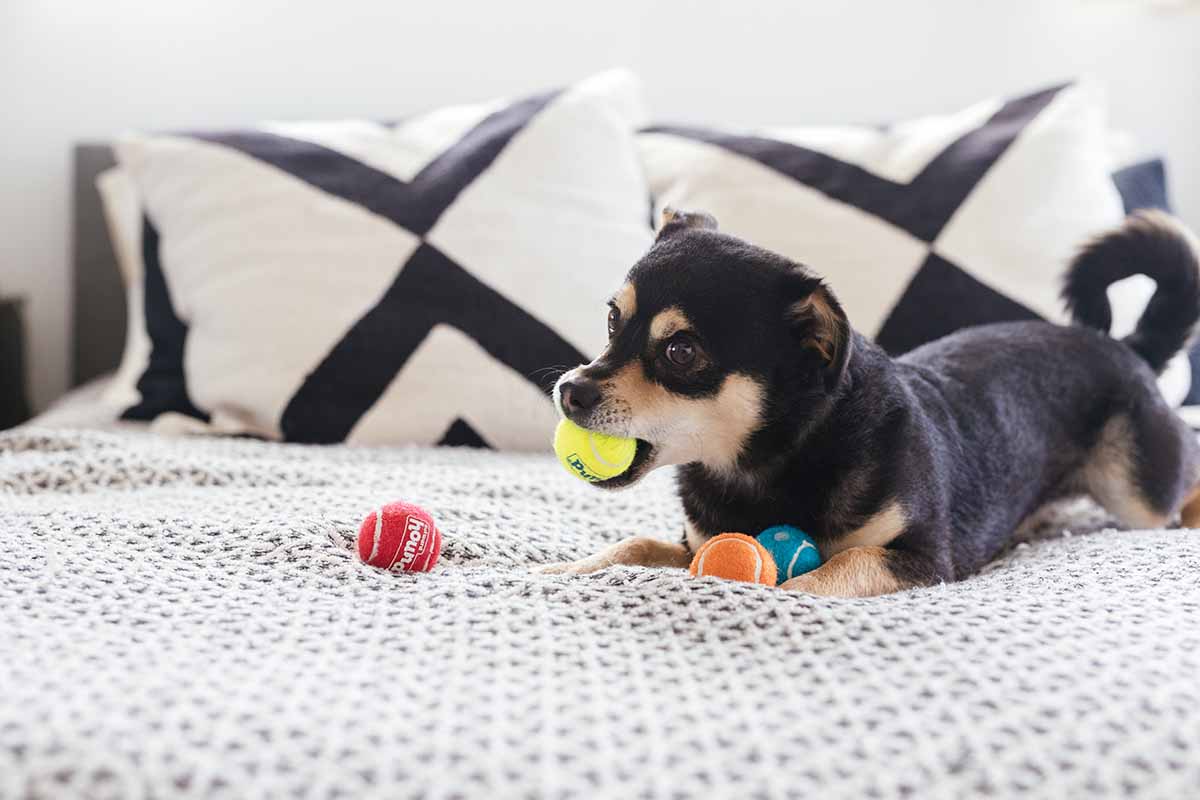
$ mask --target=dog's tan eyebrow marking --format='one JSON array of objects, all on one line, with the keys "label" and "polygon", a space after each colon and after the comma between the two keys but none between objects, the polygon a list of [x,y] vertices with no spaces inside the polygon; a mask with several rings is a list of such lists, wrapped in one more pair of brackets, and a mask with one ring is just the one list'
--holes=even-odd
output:
[{"label": "dog's tan eyebrow marking", "polygon": [[656,314],[650,322],[650,335],[653,340],[662,340],[668,338],[678,331],[691,329],[693,327],[690,321],[678,307],[672,306]]},{"label": "dog's tan eyebrow marking", "polygon": [[893,499],[879,511],[868,519],[864,524],[832,542],[822,555],[826,558],[854,547],[884,547],[902,533],[907,525],[907,516],[902,506]]},{"label": "dog's tan eyebrow marking", "polygon": [[622,319],[627,320],[632,318],[636,313],[637,305],[636,290],[633,284],[627,282],[614,294],[610,301],[618,310]]}]

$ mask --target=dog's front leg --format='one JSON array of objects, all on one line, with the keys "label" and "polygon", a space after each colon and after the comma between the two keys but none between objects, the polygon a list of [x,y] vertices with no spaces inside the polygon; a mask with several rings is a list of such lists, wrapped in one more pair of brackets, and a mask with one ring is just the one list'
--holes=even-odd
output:
[{"label": "dog's front leg", "polygon": [[674,544],[647,537],[631,537],[614,544],[594,555],[576,561],[544,565],[537,570],[549,574],[586,574],[616,565],[687,568],[691,559],[691,552],[682,544]]},{"label": "dog's front leg", "polygon": [[[866,597],[892,593],[923,584],[912,576],[918,571],[909,568],[915,565],[900,562],[912,559],[888,548],[872,546],[851,547],[836,554],[818,568],[784,582],[778,587],[785,590],[804,592],[817,595],[841,597]],[[905,567],[902,571],[908,575],[898,573],[897,567]]]}]

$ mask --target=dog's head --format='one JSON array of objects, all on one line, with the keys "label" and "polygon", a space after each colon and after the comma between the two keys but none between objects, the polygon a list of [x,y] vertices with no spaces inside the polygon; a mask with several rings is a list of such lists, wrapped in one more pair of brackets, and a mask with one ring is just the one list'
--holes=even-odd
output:
[{"label": "dog's head", "polygon": [[[851,350],[851,330],[839,303],[818,277],[787,259],[717,231],[716,220],[705,214],[667,210],[656,243],[634,266],[608,305],[609,345],[594,361],[565,373],[555,385],[554,399],[561,414],[585,428],[639,440],[634,463],[626,473],[597,485],[612,489],[629,485],[659,465],[699,463],[716,473],[733,476],[754,466],[754,459],[771,451],[773,438],[792,435],[821,410],[845,371]],[[785,450],[793,443],[774,442]]]}]

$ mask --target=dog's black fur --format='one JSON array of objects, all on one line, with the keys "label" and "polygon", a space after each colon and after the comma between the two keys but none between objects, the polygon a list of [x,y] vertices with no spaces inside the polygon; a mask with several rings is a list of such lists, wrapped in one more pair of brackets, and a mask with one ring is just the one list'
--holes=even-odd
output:
[{"label": "dog's black fur", "polygon": [[[1162,399],[1154,376],[1188,340],[1200,316],[1200,278],[1195,252],[1179,225],[1163,215],[1135,215],[1122,227],[1087,246],[1068,270],[1063,297],[1079,325],[1063,327],[1041,322],[1013,322],[964,330],[894,359],[852,329],[830,288],[803,266],[717,231],[707,215],[670,213],[657,241],[628,275],[629,317],[613,311],[611,344],[597,360],[564,376],[556,392],[561,411],[582,426],[640,438],[632,470],[602,486],[626,486],[666,460],[679,462],[678,485],[687,518],[691,547],[722,531],[756,532],[783,522],[810,532],[827,555],[891,506],[897,530],[870,528],[894,583],[877,591],[959,579],[975,571],[1004,548],[1023,519],[1049,500],[1072,493],[1090,493],[1128,525],[1160,525],[1175,517],[1200,478],[1200,455],[1194,437]],[[1134,334],[1119,342],[1106,336],[1111,316],[1105,291],[1110,283],[1138,272],[1150,275],[1158,287]],[[703,429],[747,413],[748,397],[755,405],[748,424],[725,437],[726,444],[706,451]],[[652,322],[668,308],[687,322],[663,341],[651,339]],[[678,341],[670,355],[694,354],[687,366],[676,365],[665,350]],[[747,392],[727,392],[732,375]]]}]

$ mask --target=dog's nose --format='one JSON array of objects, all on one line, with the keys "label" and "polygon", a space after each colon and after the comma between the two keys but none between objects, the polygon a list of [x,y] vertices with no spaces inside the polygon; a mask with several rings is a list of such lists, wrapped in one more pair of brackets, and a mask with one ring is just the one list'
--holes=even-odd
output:
[{"label": "dog's nose", "polygon": [[571,414],[589,411],[598,404],[601,394],[600,386],[595,382],[585,379],[576,379],[566,382],[560,389],[560,397],[564,412]]}]

